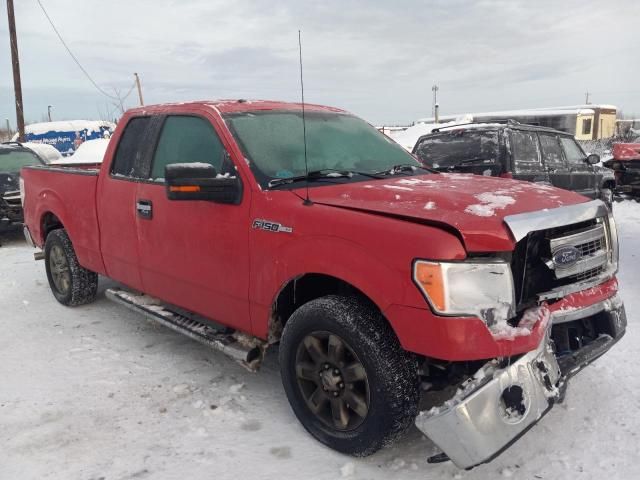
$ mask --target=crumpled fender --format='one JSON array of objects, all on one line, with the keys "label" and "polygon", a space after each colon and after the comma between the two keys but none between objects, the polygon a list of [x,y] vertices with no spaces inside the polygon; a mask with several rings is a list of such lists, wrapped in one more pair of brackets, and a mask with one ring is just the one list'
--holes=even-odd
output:
[{"label": "crumpled fender", "polygon": [[[259,305],[253,305],[252,310],[255,334],[262,337],[266,336],[267,324],[261,320],[268,317],[271,308],[281,290],[292,280],[307,274],[316,273],[335,277],[354,286],[370,299],[383,311],[396,299],[402,299],[404,303],[424,302],[417,289],[412,285],[410,272],[394,270],[381,259],[370,255],[361,245],[333,236],[300,237],[283,245],[274,254],[271,268],[255,268],[250,287],[249,298],[256,300]],[[272,285],[279,285],[278,291],[273,292]]]}]

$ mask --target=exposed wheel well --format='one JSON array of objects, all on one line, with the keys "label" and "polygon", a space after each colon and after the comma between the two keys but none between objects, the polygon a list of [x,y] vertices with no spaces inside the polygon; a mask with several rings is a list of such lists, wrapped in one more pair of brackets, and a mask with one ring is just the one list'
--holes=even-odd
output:
[{"label": "exposed wheel well", "polygon": [[56,229],[64,228],[62,223],[55,214],[51,213],[52,212],[48,212],[43,215],[41,223],[42,238],[45,240],[50,232]]},{"label": "exposed wheel well", "polygon": [[294,311],[302,305],[314,299],[328,295],[356,296],[363,299],[377,309],[376,304],[361,291],[352,285],[338,278],[323,274],[309,273],[291,280],[281,289],[274,303],[269,324],[269,343],[273,343],[279,340],[283,328],[287,321]]}]

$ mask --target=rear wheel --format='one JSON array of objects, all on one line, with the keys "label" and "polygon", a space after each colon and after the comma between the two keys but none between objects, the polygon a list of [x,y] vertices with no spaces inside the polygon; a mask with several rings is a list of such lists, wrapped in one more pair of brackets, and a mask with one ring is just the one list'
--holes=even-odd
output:
[{"label": "rear wheel", "polygon": [[358,298],[327,296],[309,302],[297,309],[285,325],[280,346],[280,365],[284,388],[295,414],[306,429],[319,441],[340,452],[361,456],[369,455],[398,438],[411,424],[416,416],[419,396],[417,365],[415,357],[402,349],[395,335],[378,310]]},{"label": "rear wheel", "polygon": [[82,267],[79,263],[69,237],[64,229],[57,229],[48,234],[45,245],[45,265],[50,288],[55,298],[63,305],[74,306],[89,303],[94,300],[97,292],[98,278],[97,274]]}]

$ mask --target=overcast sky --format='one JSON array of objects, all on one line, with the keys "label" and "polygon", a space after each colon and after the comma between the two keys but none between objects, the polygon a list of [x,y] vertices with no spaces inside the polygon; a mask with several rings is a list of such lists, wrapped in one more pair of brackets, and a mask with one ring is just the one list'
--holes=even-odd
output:
[{"label": "overcast sky", "polygon": [[[626,113],[640,115],[640,0],[577,1],[463,0],[422,1],[338,0],[183,0],[42,0],[58,29],[87,70],[104,90],[126,93],[133,83],[133,71],[141,75],[146,103],[193,99],[240,98],[299,99],[299,84],[297,30],[302,29],[306,101],[343,107],[376,124],[406,123],[431,114],[432,84],[438,83],[441,114],[582,104],[588,89],[593,103],[614,103]],[[111,101],[96,91],[62,47],[35,0],[15,0],[26,120],[41,121],[51,103],[54,119],[97,118],[114,113]],[[7,117],[16,128],[6,10],[6,3],[2,0],[0,72],[0,121]],[[136,105],[135,90],[127,99],[126,106]]]}]

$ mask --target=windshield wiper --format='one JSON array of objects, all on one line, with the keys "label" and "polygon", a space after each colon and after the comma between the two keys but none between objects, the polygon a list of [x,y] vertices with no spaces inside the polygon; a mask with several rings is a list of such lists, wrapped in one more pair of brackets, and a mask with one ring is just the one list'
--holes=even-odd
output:
[{"label": "windshield wiper", "polygon": [[431,172],[435,172],[430,168],[415,164],[398,164],[388,169],[376,172],[374,172],[374,175],[395,175],[399,173],[411,171],[412,173],[416,169],[420,169]]},{"label": "windshield wiper", "polygon": [[348,170],[332,169],[322,169],[308,172],[308,174],[295,176],[284,178],[279,178],[273,179],[268,182],[268,187],[271,188],[282,185],[290,184],[295,182],[304,181],[312,181],[321,179],[342,178],[349,178],[355,175],[360,175],[375,178],[382,178],[375,174],[364,172]]}]

